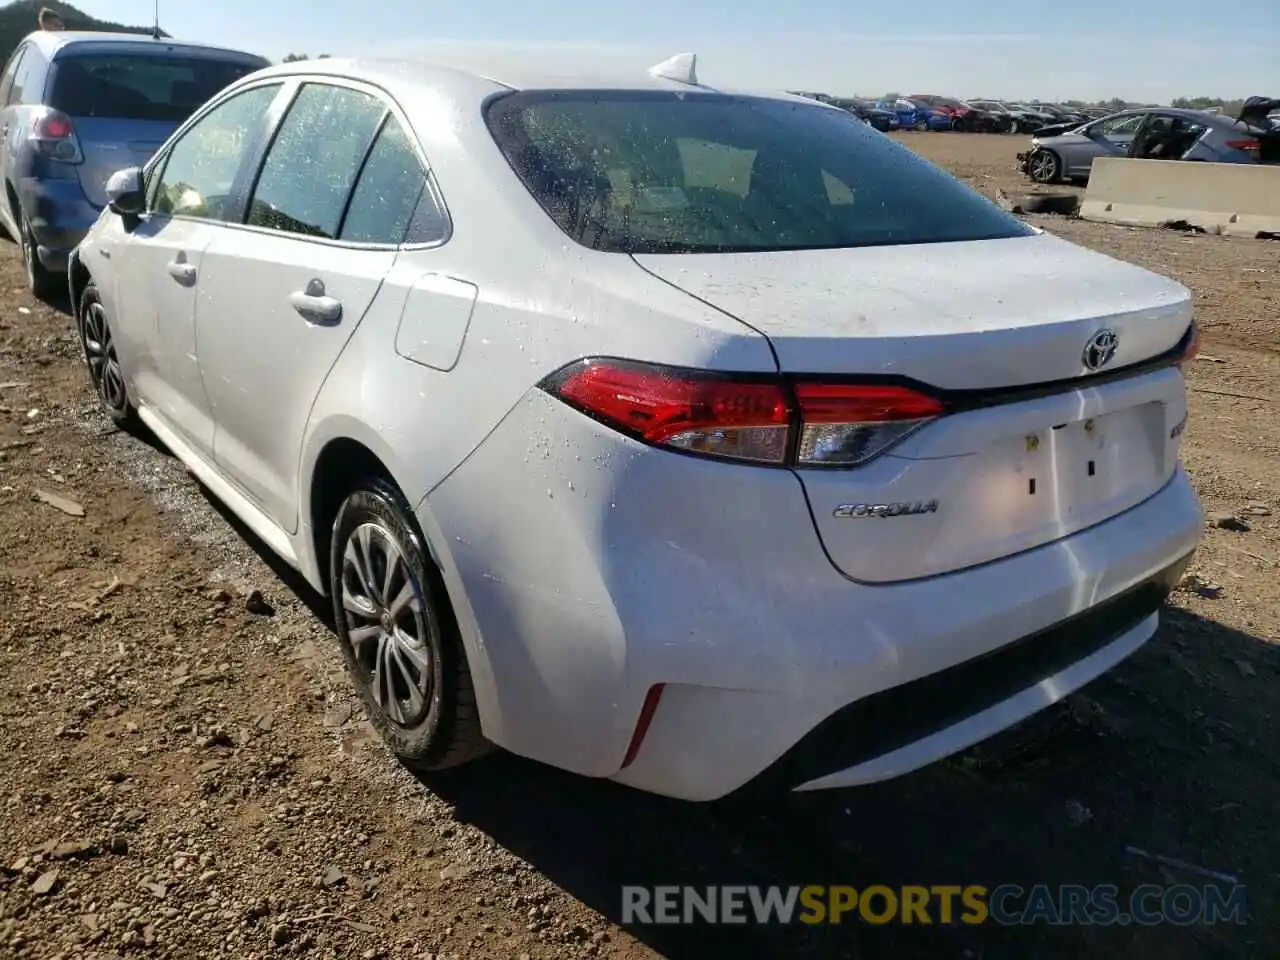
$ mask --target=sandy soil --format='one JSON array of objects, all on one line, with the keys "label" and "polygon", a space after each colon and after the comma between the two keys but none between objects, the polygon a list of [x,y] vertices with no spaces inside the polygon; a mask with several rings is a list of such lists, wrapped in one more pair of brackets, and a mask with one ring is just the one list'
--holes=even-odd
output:
[{"label": "sandy soil", "polygon": [[[1189,373],[1193,394],[1185,456],[1213,520],[1195,566],[1197,588],[1178,592],[1158,638],[1113,674],[1023,728],[951,761],[875,789],[782,799],[770,805],[685,806],[565,775],[501,754],[425,786],[392,762],[364,724],[316,600],[203,495],[177,462],[142,441],[109,429],[90,397],[68,315],[29,298],[14,245],[0,248],[0,721],[0,957],[127,957],[645,958],[656,957],[1280,957],[1280,845],[1280,753],[1272,717],[1280,698],[1280,388],[1280,245],[1034,218],[1049,231],[1176,277],[1196,291],[1207,355]],[[620,883],[1200,883],[1202,878],[1125,851],[1129,846],[1237,875],[1249,886],[1250,925],[1212,928],[669,928],[620,926]],[[986,191],[1028,192],[1012,163],[1023,138],[916,133],[902,139]],[[39,499],[37,491],[79,504],[83,517]]]}]

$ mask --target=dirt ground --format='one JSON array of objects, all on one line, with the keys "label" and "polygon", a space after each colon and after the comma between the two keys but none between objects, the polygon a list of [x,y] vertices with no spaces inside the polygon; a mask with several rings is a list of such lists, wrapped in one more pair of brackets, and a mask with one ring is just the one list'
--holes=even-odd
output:
[{"label": "dirt ground", "polygon": [[[205,957],[565,958],[740,957],[1280,957],[1280,830],[1280,746],[1273,717],[1280,691],[1280,245],[1033,217],[1040,227],[1180,279],[1196,292],[1206,354],[1189,372],[1193,393],[1185,456],[1212,519],[1187,588],[1178,592],[1157,638],[1114,673],[1024,727],[953,760],[874,789],[785,798],[769,805],[688,806],[565,775],[501,754],[424,786],[391,761],[364,724],[316,601],[217,509],[171,457],[110,428],[90,397],[68,315],[25,294],[17,248],[0,244],[0,669],[0,957]],[[621,883],[939,884],[1204,883],[1202,876],[1128,851],[1131,847],[1237,876],[1248,888],[1250,923],[1215,927],[954,927],[696,928],[619,926]],[[915,133],[902,139],[986,191],[1027,192],[1012,163],[1024,138]]]}]

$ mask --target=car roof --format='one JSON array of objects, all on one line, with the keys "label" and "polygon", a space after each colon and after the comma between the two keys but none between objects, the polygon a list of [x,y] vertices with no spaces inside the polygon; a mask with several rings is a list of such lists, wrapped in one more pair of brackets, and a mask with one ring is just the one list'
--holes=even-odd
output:
[{"label": "car roof", "polygon": [[170,38],[155,39],[148,34],[100,31],[35,31],[26,38],[51,59],[59,52],[70,47],[99,46],[105,49],[116,49],[149,47],[170,52],[185,52],[215,54],[229,54],[260,59],[265,63],[266,59],[257,54],[246,51],[198,42],[181,41]]},{"label": "car roof", "polygon": [[1231,117],[1188,108],[1160,107],[1141,107],[1127,109],[1110,114],[1098,119],[1106,119],[1117,116],[1135,116],[1155,113],[1192,120],[1199,122],[1208,122],[1216,119],[1224,122],[1229,127],[1237,122]]},{"label": "car roof", "polygon": [[483,99],[495,93],[515,91],[583,90],[693,92],[764,98],[804,104],[840,111],[838,106],[779,90],[760,90],[724,87],[703,82],[692,84],[653,75],[644,70],[589,72],[569,70],[560,72],[538,71],[499,59],[484,69],[463,69],[422,59],[369,57],[365,58],[327,58],[278,64],[260,72],[259,76],[321,75],[370,82],[388,89],[405,88],[447,92],[454,97],[476,97]]}]

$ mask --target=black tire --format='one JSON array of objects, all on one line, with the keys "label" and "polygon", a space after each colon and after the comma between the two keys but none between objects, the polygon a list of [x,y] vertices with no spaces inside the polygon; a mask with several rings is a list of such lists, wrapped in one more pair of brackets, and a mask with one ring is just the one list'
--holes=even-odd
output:
[{"label": "black tire", "polygon": [[139,425],[136,409],[131,401],[119,362],[109,317],[101,300],[96,284],[91,279],[86,285],[76,309],[76,325],[91,383],[106,413],[121,428],[133,430]]},{"label": "black tire", "polygon": [[1062,163],[1060,158],[1054,151],[1043,148],[1036,148],[1026,160],[1028,176],[1035,182],[1043,184],[1053,184],[1060,181],[1062,173]]},{"label": "black tire", "polygon": [[40,262],[36,242],[28,221],[23,216],[20,227],[22,233],[21,245],[27,276],[28,289],[38,300],[49,301],[60,293],[65,282],[65,277],[51,272]]},{"label": "black tire", "polygon": [[1064,216],[1073,216],[1078,212],[1080,201],[1079,195],[1073,194],[1033,194],[1025,197],[1014,204],[1014,212],[1028,214],[1048,214]]},{"label": "black tire", "polygon": [[[329,577],[335,624],[348,676],[361,697],[370,721],[396,756],[411,770],[431,772],[457,766],[489,752],[493,747],[483,737],[466,655],[442,576],[430,560],[423,537],[404,498],[394,486],[381,479],[370,478],[359,483],[339,509],[332,528]],[[379,683],[373,667],[378,658],[395,661],[394,675]],[[408,589],[410,604],[393,614],[395,596]],[[384,580],[388,566],[395,561],[399,572]],[[367,578],[389,584],[389,589],[367,584]],[[422,704],[414,704],[410,689],[417,693]],[[355,552],[355,559],[348,559],[348,548]],[[352,639],[363,631],[365,640]],[[360,569],[369,571],[362,579]]]}]

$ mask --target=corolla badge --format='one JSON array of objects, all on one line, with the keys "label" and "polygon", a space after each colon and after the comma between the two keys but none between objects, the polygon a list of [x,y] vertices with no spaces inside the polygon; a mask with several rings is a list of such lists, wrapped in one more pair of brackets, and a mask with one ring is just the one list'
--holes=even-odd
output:
[{"label": "corolla badge", "polygon": [[1118,349],[1119,343],[1119,336],[1111,329],[1102,329],[1093,334],[1087,342],[1083,351],[1082,358],[1085,367],[1091,371],[1098,371],[1108,364],[1114,357]]},{"label": "corolla badge", "polygon": [[938,500],[927,501],[883,503],[877,504],[862,503],[850,504],[841,504],[834,509],[833,516],[838,519],[888,518],[934,513],[938,510]]}]

